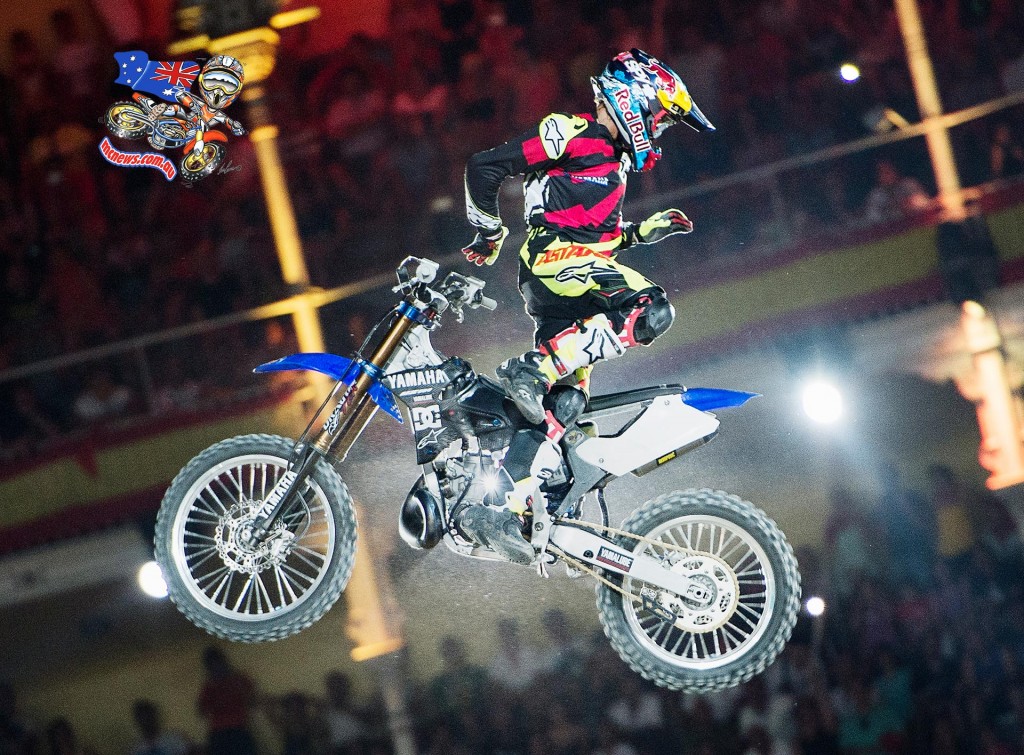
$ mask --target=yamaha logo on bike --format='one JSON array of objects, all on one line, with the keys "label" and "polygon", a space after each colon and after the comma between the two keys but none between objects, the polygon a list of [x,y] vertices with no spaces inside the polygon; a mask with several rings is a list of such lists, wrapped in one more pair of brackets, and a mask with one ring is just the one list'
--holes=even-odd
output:
[{"label": "yamaha logo on bike", "polygon": [[[142,51],[115,52],[119,75],[115,82],[133,89],[131,100],[118,101],[107,110],[104,120],[107,127],[115,137],[128,140],[146,140],[156,151],[181,150],[177,165],[169,158],[153,152],[129,152],[116,148],[107,136],[100,144],[100,152],[109,163],[122,167],[155,167],[170,181],[179,176],[191,184],[217,171],[225,160],[228,131],[237,136],[245,135],[245,129],[224,112],[240,93],[244,80],[244,69],[236,58],[218,54],[201,66],[195,61],[153,61]],[[230,172],[223,167],[219,172]]]},{"label": "yamaha logo on bike", "polygon": [[629,572],[633,564],[633,558],[606,547],[601,547],[597,553],[596,560],[624,572]]}]

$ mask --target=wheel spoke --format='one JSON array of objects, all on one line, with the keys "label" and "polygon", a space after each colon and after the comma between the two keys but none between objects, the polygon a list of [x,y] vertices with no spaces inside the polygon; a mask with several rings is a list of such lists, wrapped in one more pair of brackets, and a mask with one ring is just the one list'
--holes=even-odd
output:
[{"label": "wheel spoke", "polygon": [[[680,516],[638,533],[653,542],[644,541],[643,546],[653,557],[660,558],[670,570],[682,577],[698,580],[707,591],[705,602],[683,608],[661,599],[666,609],[676,612],[676,620],[668,621],[645,607],[640,591],[645,584],[634,580],[624,579],[623,588],[634,598],[622,602],[627,621],[640,645],[654,656],[682,669],[709,670],[723,666],[747,653],[765,632],[775,599],[776,587],[772,566],[760,541],[739,523],[713,513],[701,513]],[[682,557],[674,556],[679,549],[691,551]]]},{"label": "wheel spoke", "polygon": [[[183,500],[188,502],[174,520],[172,559],[192,598],[221,617],[255,622],[297,607],[307,599],[328,573],[337,534],[332,506],[315,475],[305,482],[294,510],[282,517],[280,528],[261,541],[246,536],[255,516],[255,509],[279,483],[288,467],[287,457],[258,452],[222,460],[195,481]],[[274,551],[275,539],[286,529],[292,535],[285,562]]]}]

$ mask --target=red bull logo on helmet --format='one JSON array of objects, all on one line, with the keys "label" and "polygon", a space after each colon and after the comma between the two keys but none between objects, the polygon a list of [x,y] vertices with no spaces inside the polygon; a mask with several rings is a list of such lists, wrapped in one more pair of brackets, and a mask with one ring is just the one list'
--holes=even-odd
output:
[{"label": "red bull logo on helmet", "polygon": [[652,149],[652,145],[648,138],[642,116],[636,113],[632,106],[632,99],[628,88],[624,87],[617,90],[614,94],[616,106],[622,114],[629,137],[637,153]]},{"label": "red bull logo on helmet", "polygon": [[664,90],[670,97],[674,97],[677,89],[676,77],[662,66],[653,58],[649,58],[647,64],[650,69],[656,74]]}]

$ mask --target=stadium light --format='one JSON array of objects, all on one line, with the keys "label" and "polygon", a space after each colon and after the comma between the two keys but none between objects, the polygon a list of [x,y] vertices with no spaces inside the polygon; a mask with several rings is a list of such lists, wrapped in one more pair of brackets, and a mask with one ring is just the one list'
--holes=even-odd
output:
[{"label": "stadium light", "polygon": [[820,424],[833,424],[843,416],[844,412],[843,397],[839,390],[834,384],[822,379],[816,379],[807,383],[804,387],[802,395],[802,402],[804,410],[810,419]]},{"label": "stadium light", "polygon": [[141,566],[138,572],[137,579],[140,589],[146,594],[153,598],[162,599],[168,597],[168,589],[159,565],[154,561],[149,561]]},{"label": "stadium light", "polygon": [[859,67],[853,63],[849,62],[841,64],[839,71],[840,76],[846,83],[853,83],[859,80],[861,73]]},{"label": "stadium light", "polygon": [[813,617],[819,617],[824,613],[826,606],[825,602],[820,596],[810,596],[805,602],[804,606],[807,613]]}]

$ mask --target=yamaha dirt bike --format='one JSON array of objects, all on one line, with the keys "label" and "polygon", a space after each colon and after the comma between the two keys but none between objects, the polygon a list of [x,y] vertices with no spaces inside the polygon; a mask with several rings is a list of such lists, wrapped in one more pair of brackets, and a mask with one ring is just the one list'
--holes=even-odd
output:
[{"label": "yamaha dirt bike", "polygon": [[[334,465],[343,460],[379,407],[401,423],[403,405],[411,422],[420,474],[402,505],[399,518],[400,535],[414,548],[429,549],[442,542],[460,556],[499,559],[496,553],[463,537],[451,517],[473,480],[495,476],[515,431],[530,427],[495,379],[476,374],[464,359],[440,355],[430,343],[445,311],[461,320],[466,309],[494,309],[496,302],[482,295],[484,281],[452,272],[436,285],[437,263],[410,257],[398,268],[400,303],[380,322],[353,359],[327,354],[295,354],[258,367],[255,371],[316,370],[338,381],[298,442],[272,435],[242,435],[213,445],[188,463],[167,490],[158,515],[154,546],[173,600],[192,622],[223,639],[251,642],[284,638],[312,625],[331,607],[346,586],[353,564],[357,527],[351,498]],[[800,600],[800,577],[792,548],[776,524],[752,504],[723,492],[704,489],[666,493],[637,508],[620,527],[609,526],[604,486],[626,473],[644,474],[711,440],[720,424],[713,411],[743,404],[756,393],[664,385],[591,398],[557,443],[558,468],[544,480],[523,528],[535,551],[533,566],[544,577],[550,565],[562,561],[571,575],[596,578],[600,619],[613,647],[634,670],[662,687],[703,692],[735,685],[766,669],[793,632]],[[584,502],[594,496],[601,521],[584,518]]]}]

